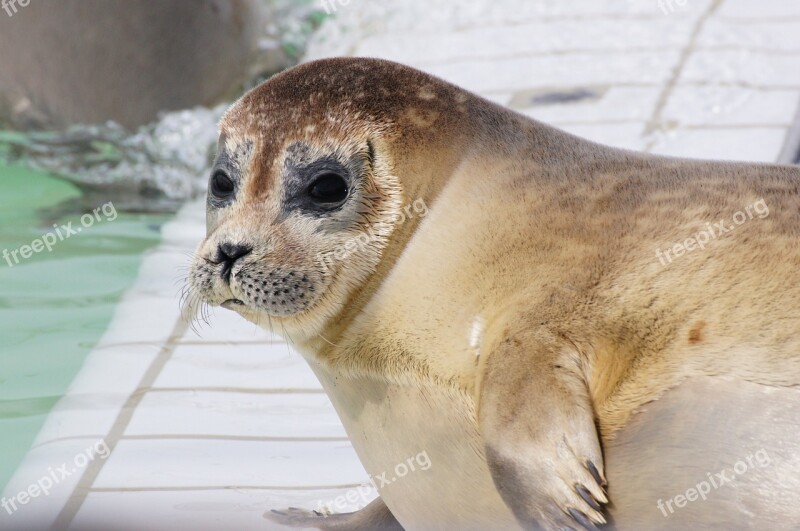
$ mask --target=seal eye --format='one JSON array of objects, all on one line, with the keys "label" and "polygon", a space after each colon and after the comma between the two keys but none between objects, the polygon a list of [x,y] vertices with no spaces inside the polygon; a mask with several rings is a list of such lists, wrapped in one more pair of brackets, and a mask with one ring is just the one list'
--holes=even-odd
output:
[{"label": "seal eye", "polygon": [[340,175],[333,173],[325,173],[316,178],[309,187],[307,193],[315,202],[327,204],[339,203],[345,200],[349,192],[347,183]]},{"label": "seal eye", "polygon": [[228,175],[219,169],[213,175],[210,182],[210,190],[213,195],[219,198],[227,198],[234,194],[235,188],[234,183]]}]

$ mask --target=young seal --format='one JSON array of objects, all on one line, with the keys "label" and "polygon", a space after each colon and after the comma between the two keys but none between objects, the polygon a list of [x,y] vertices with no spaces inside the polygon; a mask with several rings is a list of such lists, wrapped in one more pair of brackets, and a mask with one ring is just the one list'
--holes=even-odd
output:
[{"label": "young seal", "polygon": [[[638,154],[597,145],[529,119],[419,71],[378,59],[331,59],[302,65],[268,80],[235,103],[220,123],[219,155],[209,183],[207,230],[190,272],[191,298],[236,311],[249,320],[283,334],[306,358],[333,403],[366,470],[374,477],[390,472],[377,500],[361,513],[326,517],[295,510],[272,516],[283,522],[326,529],[365,529],[374,526],[435,529],[588,528],[607,521],[604,454],[644,406],[690,382],[713,376],[744,384],[788,389],[800,383],[800,169],[772,165],[693,161]],[[394,477],[400,463],[424,450],[430,457],[431,469]],[[799,419],[778,416],[785,434],[800,434]],[[627,502],[612,499],[611,514],[620,528],[635,520],[613,510]],[[625,456],[615,466],[625,477]],[[694,468],[702,480],[712,469]],[[694,410],[678,409],[677,415],[690,417]],[[669,399],[683,407],[695,401]],[[747,448],[735,439],[727,447]]]}]

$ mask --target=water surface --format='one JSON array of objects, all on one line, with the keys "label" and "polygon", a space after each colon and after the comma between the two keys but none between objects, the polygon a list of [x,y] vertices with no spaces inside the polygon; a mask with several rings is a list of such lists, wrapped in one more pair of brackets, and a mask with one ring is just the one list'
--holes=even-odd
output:
[{"label": "water surface", "polygon": [[[79,190],[69,183],[26,168],[0,165],[0,253],[7,249],[10,254],[0,257],[0,493],[24,456],[51,408],[65,392],[87,355],[109,324],[116,303],[135,278],[143,252],[159,243],[161,225],[168,219],[168,215],[117,213],[112,222],[113,202],[87,228],[81,225],[81,216],[107,202],[111,198],[91,199],[98,204],[86,204]],[[17,254],[18,264],[10,253],[55,230],[53,226],[69,225],[81,231],[26,259]]]}]

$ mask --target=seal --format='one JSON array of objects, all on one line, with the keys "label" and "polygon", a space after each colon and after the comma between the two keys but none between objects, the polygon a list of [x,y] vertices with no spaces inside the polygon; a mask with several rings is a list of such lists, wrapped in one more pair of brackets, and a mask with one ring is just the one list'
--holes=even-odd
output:
[{"label": "seal", "polygon": [[[236,101],[221,121],[218,155],[208,186],[207,236],[198,249],[188,277],[193,305],[220,305],[285,336],[304,356],[331,400],[367,472],[387,479],[379,486],[380,498],[360,513],[327,517],[296,510],[271,515],[282,523],[331,529],[385,527],[457,529],[590,528],[612,519],[620,529],[637,521],[644,508],[613,497],[616,487],[605,478],[629,478],[638,471],[664,471],[680,485],[692,472],[702,479],[717,465],[707,457],[656,467],[652,449],[679,445],[681,421],[704,409],[731,421],[735,412],[716,402],[700,403],[697,388],[671,399],[689,384],[720,378],[735,385],[719,395],[733,397],[748,386],[791,393],[800,381],[800,169],[787,166],[684,160],[634,153],[595,144],[529,119],[417,70],[382,60],[342,58],[306,63],[274,77]],[[766,517],[799,516],[780,496],[800,497],[760,485],[743,492],[757,496]],[[770,422],[798,440],[800,418],[775,411]],[[406,459],[424,450],[433,466],[409,473]],[[740,433],[722,445],[732,456],[747,449],[747,435]],[[723,508],[743,520],[759,517],[739,500]],[[666,408],[649,417],[646,406],[667,397]],[[615,450],[615,436],[622,434],[629,447]],[[610,472],[604,465],[604,451],[616,459]]]}]

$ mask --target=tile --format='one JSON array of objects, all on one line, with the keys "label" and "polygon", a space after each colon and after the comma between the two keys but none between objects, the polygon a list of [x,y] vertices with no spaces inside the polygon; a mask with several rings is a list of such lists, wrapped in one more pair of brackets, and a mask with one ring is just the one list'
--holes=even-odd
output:
[{"label": "tile", "polygon": [[155,249],[145,253],[137,278],[130,291],[143,295],[159,297],[169,300],[178,309],[182,287],[183,289],[190,262],[190,257],[187,251],[171,249],[162,245]]},{"label": "tile", "polygon": [[779,88],[800,88],[800,55],[779,55],[742,49],[737,51],[699,50],[692,54],[686,64],[679,79],[679,83],[741,84],[745,86]]},{"label": "tile", "polygon": [[451,62],[445,65],[437,65],[425,68],[429,72],[475,92],[520,90],[547,87],[628,84],[645,85],[660,84],[668,80],[678,60],[679,52],[666,50],[658,52],[635,52],[623,54],[608,54],[601,60],[595,54],[568,54],[556,56],[528,57],[481,61],[476,60]]},{"label": "tile", "polygon": [[510,101],[512,97],[512,94],[508,92],[500,92],[496,93],[488,93],[482,94],[482,97],[502,106],[507,106]]},{"label": "tile", "polygon": [[662,114],[662,121],[680,126],[759,125],[779,125],[787,127],[793,123],[800,99],[800,90],[761,90],[731,86],[722,86],[692,87],[680,86],[675,88],[671,94]]},{"label": "tile", "polygon": [[642,136],[645,125],[644,123],[633,123],[629,124],[567,125],[561,128],[573,134],[592,141],[607,145],[624,149],[637,150],[639,151],[644,149],[645,141]]},{"label": "tile", "polygon": [[266,395],[228,392],[181,391],[177,392],[151,392],[144,397],[124,435],[174,435],[219,436],[314,438],[346,437],[344,430],[327,396],[323,394],[270,394]]},{"label": "tile", "polygon": [[[7,509],[0,507],[0,530],[29,530],[48,529],[55,520],[76,486],[90,459],[101,459],[107,449],[101,439],[63,441],[33,449],[29,452],[3,492],[2,497],[15,503]],[[21,499],[27,503],[21,505],[19,493],[23,491],[36,496]],[[101,450],[98,456],[97,449]]]},{"label": "tile", "polygon": [[[528,116],[547,123],[556,124],[566,122],[602,122],[625,121],[648,121],[652,115],[661,91],[661,87],[631,87],[596,86],[592,87],[578,87],[518,92],[512,102],[512,106],[517,106],[519,111]],[[555,93],[576,93],[583,90],[587,94],[593,94],[597,96],[583,101],[532,106],[524,106],[526,101],[530,103],[538,96]],[[525,99],[520,95],[530,95]]]},{"label": "tile", "polygon": [[459,31],[423,33],[409,31],[399,32],[393,31],[369,36],[361,41],[357,49],[357,55],[387,58],[395,61],[427,65],[469,59],[486,59],[550,53],[554,54],[573,53],[577,51],[589,51],[603,57],[605,52],[623,52],[649,50],[659,51],[668,48],[682,49],[689,41],[693,26],[678,18],[662,17],[653,20],[603,19],[581,19],[531,22],[526,24],[475,28]]},{"label": "tile", "polygon": [[800,52],[800,41],[797,37],[800,32],[800,19],[762,21],[749,19],[744,23],[727,19],[712,18],[704,25],[703,30],[698,37],[696,47],[702,49],[717,47],[730,47],[764,51],[768,50],[780,52]]},{"label": "tile", "polygon": [[[95,530],[114,531],[162,531],[170,529],[189,529],[193,531],[249,530],[260,531],[278,528],[275,524],[263,518],[262,514],[273,509],[284,509],[291,506],[312,509],[318,508],[320,500],[334,499],[343,494],[341,489],[312,491],[300,490],[284,490],[278,491],[237,489],[191,491],[91,492],[76,517],[70,530],[77,531]],[[121,521],[125,523],[125,529],[118,527]],[[359,498],[359,506],[366,504]],[[368,502],[372,497],[363,496]]]},{"label": "tile", "polygon": [[139,345],[118,345],[95,348],[87,358],[82,369],[70,385],[66,394],[74,396],[85,397],[89,395],[101,394],[127,396],[138,388],[141,379],[163,348],[159,343]]},{"label": "tile", "polygon": [[516,0],[503,0],[491,2],[475,2],[469,4],[469,9],[464,9],[466,4],[451,0],[441,2],[452,9],[450,13],[459,25],[473,25],[477,26],[491,23],[511,25],[520,21],[547,18],[563,18],[594,19],[598,17],[608,17],[613,18],[636,17],[657,21],[668,15],[678,18],[697,18],[705,12],[710,4],[710,0],[664,0],[665,7],[657,0],[574,0],[567,2],[556,0],[542,0],[535,2]]},{"label": "tile", "polygon": [[179,247],[194,250],[195,248],[205,236],[205,200],[201,198],[190,202],[183,206],[175,218],[162,227],[162,239],[163,245]]},{"label": "tile", "polygon": [[176,325],[181,318],[178,298],[170,296],[152,295],[132,291],[128,291],[115,308],[114,316],[106,332],[98,343],[98,346],[107,346],[123,344],[147,342],[161,345],[172,337]]},{"label": "tile", "polygon": [[124,407],[128,394],[119,393],[115,394],[104,393],[102,394],[68,395],[62,398],[47,417],[42,427],[34,440],[33,447],[51,444],[67,438],[103,438],[109,433]]},{"label": "tile", "polygon": [[667,17],[671,19],[680,19],[681,23],[690,24],[697,21],[705,14],[706,14],[713,4],[712,0],[626,0],[629,9],[634,12],[650,15]]},{"label": "tile", "polygon": [[741,19],[748,21],[748,22],[759,19],[771,18],[800,17],[800,3],[792,1],[782,0],[760,0],[756,2],[749,0],[725,0],[717,14],[718,17]]},{"label": "tile", "polygon": [[[570,0],[542,0],[534,2],[522,0],[501,0],[490,2],[468,2],[445,0],[434,3],[424,0],[406,0],[402,2],[361,2],[339,7],[313,36],[306,50],[305,60],[346,55],[363,55],[368,52],[382,57],[414,63],[426,59],[428,54],[441,59],[443,53],[433,46],[441,46],[446,50],[454,50],[459,37],[450,35],[464,31],[481,30],[481,39],[465,42],[461,58],[472,52],[480,54],[484,48],[492,51],[495,45],[489,40],[506,31],[512,32],[516,26],[549,23],[555,25],[562,24],[617,24],[616,29],[597,38],[609,46],[620,46],[621,36],[616,43],[613,35],[636,37],[636,29],[623,26],[638,24],[651,26],[654,39],[661,38],[663,43],[676,42],[709,8],[712,0]],[[528,45],[558,50],[561,43],[581,38],[581,35],[557,35],[556,39],[541,38],[533,31],[525,38],[532,43]],[[402,50],[392,42],[379,37],[384,34],[399,35],[416,34],[418,40],[409,51]],[[526,46],[519,38],[506,43],[510,46]],[[658,28],[675,27],[673,34],[664,34]],[[446,51],[444,57],[454,57]],[[486,29],[496,27],[495,33]],[[546,28],[546,37],[552,36]]]},{"label": "tile", "polygon": [[241,389],[321,389],[320,384],[303,358],[283,343],[270,344],[210,345],[178,345],[153,386],[159,388],[185,388],[206,387]]},{"label": "tile", "polygon": [[104,348],[97,348],[91,352],[65,394],[54,407],[37,436],[34,444],[41,444],[67,437],[104,435],[108,433],[131,394],[138,388],[142,378],[150,367],[160,351],[162,347],[154,345],[123,345]]},{"label": "tile", "polygon": [[93,486],[98,488],[189,487],[266,487],[294,488],[316,486],[321,488],[362,483],[368,477],[348,442],[266,442],[219,440],[121,440],[104,466]]},{"label": "tile", "polygon": [[692,130],[678,129],[659,136],[652,150],[652,153],[684,157],[723,160],[775,162],[781,150],[783,142],[787,132],[786,128],[742,128],[738,129],[702,129]]},{"label": "tile", "polygon": [[222,342],[251,341],[282,341],[278,336],[246,320],[235,312],[218,307],[208,307],[208,321],[195,321],[194,327],[190,328],[182,340]]}]

